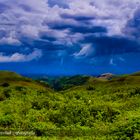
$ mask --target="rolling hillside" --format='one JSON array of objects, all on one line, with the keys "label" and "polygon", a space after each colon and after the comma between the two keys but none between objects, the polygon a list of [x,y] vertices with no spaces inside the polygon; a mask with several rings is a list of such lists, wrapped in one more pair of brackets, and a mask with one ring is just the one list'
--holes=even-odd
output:
[{"label": "rolling hillside", "polygon": [[[50,85],[53,89],[48,88],[48,83],[44,83],[38,82],[28,78],[23,77],[13,72],[9,72],[1,71],[0,74],[0,131],[4,132],[6,131],[10,131],[14,132],[19,131],[34,131],[34,139],[39,139],[39,137],[51,139],[75,139],[120,140],[124,140],[128,139],[133,140],[140,140],[140,76],[138,73],[129,75],[115,76],[111,78],[103,78],[84,76],[65,77],[57,79]],[[33,136],[22,136],[23,139],[33,139]],[[16,135],[15,139],[20,139],[20,137]],[[7,139],[12,137],[6,137]]]}]

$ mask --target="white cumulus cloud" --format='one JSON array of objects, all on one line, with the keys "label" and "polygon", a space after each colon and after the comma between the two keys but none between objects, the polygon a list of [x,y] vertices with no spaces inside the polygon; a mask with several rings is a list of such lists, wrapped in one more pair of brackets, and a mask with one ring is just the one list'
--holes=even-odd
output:
[{"label": "white cumulus cloud", "polygon": [[32,60],[40,58],[42,55],[42,51],[38,49],[35,49],[32,53],[25,55],[26,54],[15,53],[9,56],[8,54],[8,56],[3,54],[4,53],[0,53],[0,60],[1,64],[3,62],[25,62],[32,61]]}]

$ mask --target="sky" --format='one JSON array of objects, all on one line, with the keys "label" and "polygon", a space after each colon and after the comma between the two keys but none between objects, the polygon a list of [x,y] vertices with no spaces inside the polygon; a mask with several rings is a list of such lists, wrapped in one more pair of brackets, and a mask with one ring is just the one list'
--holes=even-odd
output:
[{"label": "sky", "polygon": [[140,0],[0,0],[0,70],[7,70],[14,71],[25,74],[36,74],[59,75],[69,75],[82,74],[95,75],[110,72],[116,74],[133,73],[131,72],[140,71]]}]

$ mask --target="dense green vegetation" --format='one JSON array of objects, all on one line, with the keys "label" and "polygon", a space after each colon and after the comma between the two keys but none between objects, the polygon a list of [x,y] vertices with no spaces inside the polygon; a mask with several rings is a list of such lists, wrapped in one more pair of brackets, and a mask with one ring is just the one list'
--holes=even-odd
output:
[{"label": "dense green vegetation", "polygon": [[[24,139],[44,139],[58,139],[56,138],[65,139],[77,139],[118,140],[140,140],[140,74],[138,73],[116,77],[114,77],[110,80],[91,77],[85,76],[81,76],[67,77],[55,80],[55,84],[51,85],[55,90],[48,87],[48,84],[38,82],[21,76],[11,72],[0,72],[0,132],[10,131],[10,130],[14,132],[19,131],[25,131],[34,132],[35,138],[33,136],[27,137],[21,137]],[[20,139],[20,136],[15,138]],[[8,136],[6,139],[10,139]]]},{"label": "dense green vegetation", "polygon": [[53,79],[50,81],[47,82],[50,84],[51,88],[52,88],[57,91],[65,90],[73,87],[74,86],[84,85],[90,77],[86,76],[82,76],[78,75],[76,76],[68,77],[64,77]]}]

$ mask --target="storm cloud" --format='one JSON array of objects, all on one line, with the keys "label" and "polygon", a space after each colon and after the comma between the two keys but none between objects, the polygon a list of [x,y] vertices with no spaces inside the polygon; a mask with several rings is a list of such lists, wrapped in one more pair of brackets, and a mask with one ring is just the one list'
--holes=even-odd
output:
[{"label": "storm cloud", "polygon": [[[94,66],[104,67],[104,71],[110,70],[111,64],[113,68],[124,64],[125,67],[129,66],[131,62],[127,63],[132,54],[140,54],[140,32],[139,34],[140,26],[140,4],[139,0],[84,0],[64,0],[60,1],[54,0],[42,0],[38,1],[34,0],[1,0],[0,5],[0,62],[7,62],[11,63],[18,62],[27,62],[31,61],[33,68],[39,63],[45,69],[49,68],[51,64],[52,70],[56,65],[60,66],[58,71],[64,70],[68,65],[72,65],[70,69],[75,69],[75,72],[82,72],[78,65],[84,69],[89,67],[92,69],[84,73],[90,73],[90,71],[94,71]],[[34,55],[34,50],[38,49],[40,53],[38,56]],[[15,60],[15,56],[19,56],[17,60]],[[134,57],[132,61],[136,61]],[[139,65],[135,68],[138,69]]]}]

